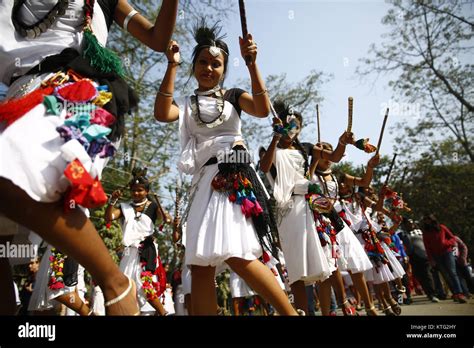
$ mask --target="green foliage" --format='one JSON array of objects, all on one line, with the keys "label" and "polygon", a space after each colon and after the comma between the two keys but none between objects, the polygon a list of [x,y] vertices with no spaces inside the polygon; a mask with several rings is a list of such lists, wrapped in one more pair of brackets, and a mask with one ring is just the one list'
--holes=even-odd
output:
[{"label": "green foliage", "polygon": [[466,17],[469,4],[462,1],[442,0],[437,2],[421,1],[406,2],[402,1],[392,1],[392,7],[382,21],[390,30],[384,37],[384,42],[379,46],[371,45],[369,58],[361,60],[362,64],[357,70],[361,77],[372,77],[388,73],[392,79],[389,84],[396,94],[397,101],[406,103],[407,108],[391,114],[403,119],[393,127],[398,130],[403,129],[398,138],[397,152],[403,152],[416,158],[420,153],[437,151],[438,144],[450,136],[456,143],[456,151],[465,156],[465,160],[474,162],[474,154],[472,141],[474,130],[474,71],[472,62],[473,48],[472,44],[474,21],[473,16]]}]

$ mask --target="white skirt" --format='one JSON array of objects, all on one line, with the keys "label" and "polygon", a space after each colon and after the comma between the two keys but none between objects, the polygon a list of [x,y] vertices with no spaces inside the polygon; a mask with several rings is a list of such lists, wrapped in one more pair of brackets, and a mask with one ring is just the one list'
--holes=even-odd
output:
[{"label": "white skirt", "polygon": [[58,297],[75,291],[76,286],[70,286],[72,287],[65,286],[63,289],[51,290],[48,285],[52,272],[49,259],[52,255],[51,251],[52,247],[48,245],[47,249],[42,257],[39,268],[35,278],[34,288],[28,307],[28,311],[41,311],[50,310],[57,306],[57,303],[53,302],[54,299]]},{"label": "white skirt", "polygon": [[347,270],[353,273],[357,273],[369,270],[373,267],[364,249],[361,245],[351,229],[344,223],[344,228],[337,234],[336,238],[339,245],[340,250],[341,254],[347,263],[345,268],[341,267],[341,269]]},{"label": "white skirt", "polygon": [[247,297],[256,295],[256,294],[247,284],[243,279],[234,272],[230,272],[230,288],[231,296],[232,298]]},{"label": "white skirt", "polygon": [[167,288],[161,298],[159,299],[163,299],[164,296],[164,308],[169,315],[172,315],[176,313],[175,308],[175,304],[173,300],[173,296],[172,291],[170,288]]},{"label": "white skirt", "polygon": [[[33,108],[5,129],[0,131],[0,176],[11,181],[26,193],[34,200],[41,202],[54,202],[59,200],[70,185],[68,180],[63,173],[70,161],[79,158],[82,163],[93,177],[101,174],[103,170],[109,159],[96,156],[93,162],[87,153],[76,139],[65,142],[57,131],[57,127],[63,125],[68,111],[64,107],[59,116],[47,114],[45,106],[41,103]],[[118,142],[113,145],[118,146]]]},{"label": "white skirt", "polygon": [[64,123],[60,116],[46,116],[46,110],[43,104],[39,104],[0,133],[0,176],[11,181],[29,195],[32,199],[42,202],[53,202],[59,200],[69,185],[68,180],[62,175],[68,163],[62,156],[61,146],[64,145],[64,141],[55,129]]},{"label": "white skirt", "polygon": [[293,206],[282,218],[278,227],[281,245],[284,256],[290,284],[301,280],[307,283],[327,279],[336,268],[335,264],[329,264],[327,254],[321,245],[316,229],[312,211],[308,208],[304,196],[296,195],[293,198]]},{"label": "white skirt", "polygon": [[[128,277],[135,282],[137,290],[137,297],[139,304],[140,308],[144,306],[147,302],[147,298],[145,293],[142,287],[143,283],[141,277],[142,267],[140,263],[140,257],[138,248],[133,246],[125,247],[122,258],[120,262],[120,270]],[[158,256],[158,248],[155,242],[154,244]],[[156,275],[153,275],[153,281],[157,281]]]},{"label": "white skirt", "polygon": [[193,178],[193,185],[197,185],[192,199],[186,223],[186,237],[185,264],[203,266],[221,266],[228,258],[235,257],[248,260],[254,260],[262,255],[262,249],[258,241],[254,227],[251,219],[246,219],[242,213],[240,205],[231,202],[226,194],[214,191],[211,186],[211,182],[218,171],[218,165],[214,164],[202,168]]},{"label": "white skirt", "polygon": [[[373,268],[364,271],[364,276],[367,282],[372,282],[375,284],[379,284],[391,281],[395,279],[387,264],[375,264],[372,260],[368,259],[371,261]],[[362,246],[365,247],[365,242],[363,239],[362,234],[357,234],[356,237]]]},{"label": "white skirt", "polygon": [[99,286],[95,286],[92,291],[91,297],[92,299],[92,308],[91,308],[95,314],[96,315],[105,316],[105,302],[102,290]]},{"label": "white skirt", "polygon": [[191,294],[191,287],[192,281],[191,268],[188,266],[184,266],[182,270],[181,278],[182,282],[182,294],[184,295]]},{"label": "white skirt", "polygon": [[381,242],[382,247],[384,250],[390,264],[394,278],[402,278],[405,274],[406,273],[403,267],[399,261],[396,257],[394,253],[385,242]]}]

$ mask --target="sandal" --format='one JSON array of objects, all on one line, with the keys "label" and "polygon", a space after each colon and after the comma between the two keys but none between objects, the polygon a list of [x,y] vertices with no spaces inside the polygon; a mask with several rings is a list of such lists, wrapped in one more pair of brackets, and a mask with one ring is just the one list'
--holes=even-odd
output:
[{"label": "sandal", "polygon": [[[121,294],[115,298],[105,302],[104,306],[107,307],[108,307],[117,303],[123,300],[129,294],[132,289],[134,289],[136,294],[136,288],[135,284],[131,279],[127,277],[128,281],[129,281],[129,285],[125,291]],[[140,315],[140,311],[138,308],[138,311],[132,316],[136,316]]]},{"label": "sandal", "polygon": [[391,304],[391,307],[394,313],[398,316],[401,314],[402,310],[400,306],[397,302],[395,302]]},{"label": "sandal", "polygon": [[378,316],[375,306],[373,304],[373,306],[369,308],[365,308],[365,309],[367,316]]},{"label": "sandal", "polygon": [[354,306],[351,305],[347,299],[346,299],[341,306],[342,311],[345,317],[346,316],[358,316],[358,314]]},{"label": "sandal", "polygon": [[392,310],[391,306],[389,306],[385,308],[384,307],[383,312],[386,314],[384,315],[391,316],[396,316],[396,315]]},{"label": "sandal", "polygon": [[397,285],[396,287],[396,290],[400,293],[402,294],[406,292],[406,287],[404,286],[403,285],[400,289]]},{"label": "sandal", "polygon": [[304,310],[300,309],[296,309],[296,313],[297,312],[299,316],[306,316],[306,314]]}]

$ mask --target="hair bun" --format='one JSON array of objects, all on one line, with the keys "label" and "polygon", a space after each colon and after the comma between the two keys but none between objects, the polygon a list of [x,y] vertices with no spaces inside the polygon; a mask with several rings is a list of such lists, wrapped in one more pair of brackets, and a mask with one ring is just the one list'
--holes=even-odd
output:
[{"label": "hair bun", "polygon": [[225,34],[221,35],[222,28],[220,25],[220,21],[217,21],[213,26],[209,27],[206,23],[204,17],[196,26],[194,29],[194,38],[198,45],[209,45],[216,42],[216,41],[224,39],[226,36]]},{"label": "hair bun", "polygon": [[144,168],[136,167],[132,169],[132,174],[133,178],[142,177],[146,177],[147,172],[147,168],[146,167]]}]

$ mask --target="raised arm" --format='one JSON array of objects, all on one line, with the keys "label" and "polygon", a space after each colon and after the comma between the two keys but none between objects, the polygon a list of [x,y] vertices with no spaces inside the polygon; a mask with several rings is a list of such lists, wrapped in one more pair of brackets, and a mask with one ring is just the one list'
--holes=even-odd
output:
[{"label": "raised arm", "polygon": [[122,216],[122,212],[120,208],[115,208],[115,206],[118,201],[122,195],[121,190],[117,190],[112,193],[112,194],[105,212],[104,216],[106,223],[110,223],[110,222],[119,218]]},{"label": "raised arm", "polygon": [[247,66],[249,71],[251,81],[252,95],[245,93],[242,94],[239,99],[239,104],[242,110],[253,116],[261,118],[267,117],[270,112],[270,102],[264,82],[261,76],[256,63],[257,49],[257,44],[252,39],[252,35],[249,33],[245,39],[239,38],[241,53],[242,57],[251,56],[250,62]]},{"label": "raised arm", "polygon": [[[265,173],[269,172],[273,163],[273,159],[275,155],[277,146],[280,139],[281,139],[282,135],[275,132],[274,132],[272,140],[268,148],[265,153],[260,160],[260,169]],[[281,120],[277,118],[273,118],[273,125],[282,124]]]},{"label": "raised arm", "polygon": [[367,165],[367,169],[362,178],[352,176],[348,174],[345,174],[344,181],[344,183],[350,187],[356,186],[363,187],[368,187],[370,184],[372,180],[373,174],[373,169],[379,164],[380,158],[380,156],[381,155],[377,154],[369,160]]},{"label": "raised arm", "polygon": [[[163,0],[159,13],[155,21],[155,24],[150,23],[146,18],[139,13],[134,14],[134,10],[127,0],[119,0],[115,10],[114,19],[121,27],[130,32],[130,34],[147,46],[152,49],[159,52],[165,52],[174,30],[177,14],[178,4],[178,0]],[[124,28],[124,22],[127,18],[128,23],[126,28]]]},{"label": "raised arm", "polygon": [[155,100],[154,113],[154,117],[161,122],[173,122],[179,119],[179,109],[173,102],[174,85],[176,77],[176,73],[180,60],[180,53],[172,51],[175,45],[179,50],[179,47],[176,41],[170,41],[168,48],[166,51],[166,56],[168,60],[168,64],[166,72],[161,84]]},{"label": "raised arm", "polygon": [[354,143],[354,138],[353,133],[348,132],[344,132],[339,139],[338,145],[337,145],[336,149],[332,151],[322,148],[321,144],[316,144],[313,148],[313,152],[312,152],[314,159],[318,161],[321,159],[325,159],[330,161],[334,163],[338,163],[342,158],[345,152],[346,145]]}]

